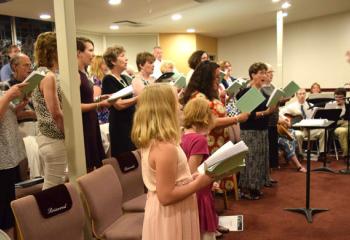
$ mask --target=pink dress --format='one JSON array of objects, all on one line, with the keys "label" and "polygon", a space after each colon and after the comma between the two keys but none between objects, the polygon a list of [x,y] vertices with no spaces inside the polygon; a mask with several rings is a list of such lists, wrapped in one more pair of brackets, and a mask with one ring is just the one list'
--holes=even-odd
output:
[{"label": "pink dress", "polygon": [[[142,162],[142,174],[144,183],[148,190],[143,227],[142,239],[147,240],[199,240],[200,236],[198,210],[196,195],[193,194],[181,201],[171,205],[163,206],[159,201],[156,191],[156,173],[149,163],[149,154],[151,146],[141,150]],[[178,147],[178,158],[176,182],[177,185],[183,185],[193,180],[192,179],[186,156],[179,145]]]},{"label": "pink dress", "polygon": [[[211,192],[212,184],[211,184],[206,187],[202,189],[197,192],[197,198],[199,214],[200,226],[200,230],[202,234],[208,232],[215,232],[217,228],[218,224],[218,217],[215,210],[215,205],[214,198]],[[206,136],[198,133],[190,133],[182,135],[181,146],[185,153],[188,159],[193,155],[204,155],[203,161],[209,156],[209,151]]]}]

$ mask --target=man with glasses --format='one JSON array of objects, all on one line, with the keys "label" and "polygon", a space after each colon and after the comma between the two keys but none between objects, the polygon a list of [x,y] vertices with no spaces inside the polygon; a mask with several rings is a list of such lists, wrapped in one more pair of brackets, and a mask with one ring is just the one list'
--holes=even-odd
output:
[{"label": "man with glasses", "polygon": [[334,93],[335,99],[335,101],[326,104],[325,108],[333,108],[342,109],[342,111],[340,115],[340,119],[337,123],[337,127],[334,132],[334,133],[338,140],[340,144],[343,154],[345,158],[348,152],[348,139],[347,141],[348,135],[348,121],[344,119],[344,118],[350,114],[350,106],[345,104],[346,94],[346,89],[344,88],[337,88]]}]

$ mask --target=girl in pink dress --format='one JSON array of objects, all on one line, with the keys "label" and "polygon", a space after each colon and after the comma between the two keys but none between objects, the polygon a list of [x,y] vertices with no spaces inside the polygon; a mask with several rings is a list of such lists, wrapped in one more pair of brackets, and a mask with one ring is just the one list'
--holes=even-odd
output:
[{"label": "girl in pink dress", "polygon": [[169,84],[155,84],[149,86],[143,90],[138,101],[137,108],[134,118],[131,136],[134,143],[140,149],[141,153],[142,172],[144,183],[148,190],[143,227],[142,239],[147,240],[200,240],[200,235],[198,209],[196,196],[194,193],[211,184],[213,180],[208,175],[191,174],[185,154],[179,145],[180,136],[179,121],[178,117],[179,107],[176,92]]},{"label": "girl in pink dress", "polygon": [[[184,115],[183,124],[185,128],[181,141],[181,146],[185,153],[188,159],[188,162],[191,173],[196,172],[198,167],[209,155],[209,151],[207,139],[207,136],[209,129],[213,124],[213,117],[207,100],[203,98],[196,98],[189,101],[184,108]],[[207,240],[216,240],[215,233],[218,226],[218,218],[215,209],[215,205],[213,196],[211,193],[212,183],[197,192],[197,200],[198,204],[201,238]]]}]

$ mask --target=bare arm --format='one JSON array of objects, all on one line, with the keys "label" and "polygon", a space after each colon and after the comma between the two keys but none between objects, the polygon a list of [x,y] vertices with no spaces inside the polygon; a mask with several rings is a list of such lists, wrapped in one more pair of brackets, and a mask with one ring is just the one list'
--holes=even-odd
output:
[{"label": "bare arm", "polygon": [[47,108],[51,115],[59,130],[63,133],[64,133],[63,111],[62,110],[60,106],[60,104],[57,93],[57,88],[55,79],[55,75],[52,73],[48,73],[45,78],[41,81],[40,86],[40,88],[44,96],[45,101]]},{"label": "bare arm", "polygon": [[199,167],[203,159],[203,155],[192,155],[191,157],[190,155],[190,159],[189,157],[188,163],[191,173],[192,174],[196,172],[198,167]]},{"label": "bare arm", "polygon": [[232,117],[223,117],[215,118],[214,123],[215,128],[218,127],[226,127],[235,124],[243,122],[245,122],[248,118],[250,114],[248,113],[242,113]]},{"label": "bare arm", "polygon": [[135,96],[137,96],[141,94],[145,86],[144,85],[144,84],[139,76],[137,77],[135,77],[132,81],[132,88],[133,86]]},{"label": "bare arm", "polygon": [[26,83],[22,83],[12,86],[0,99],[0,120],[1,120],[7,109],[10,102],[17,97],[19,97],[21,94],[21,88],[28,84]]},{"label": "bare arm", "polygon": [[137,96],[127,99],[118,99],[113,103],[113,107],[117,109],[118,110],[122,110],[127,108],[135,104],[136,104],[138,97],[139,96]]},{"label": "bare arm", "polygon": [[93,88],[93,94],[94,98],[95,98],[101,95],[102,91],[102,89],[98,86],[94,85]]},{"label": "bare arm", "polygon": [[205,175],[198,175],[194,180],[187,184],[183,185],[176,185],[177,165],[179,160],[176,146],[170,143],[158,143],[151,149],[150,156],[149,160],[151,165],[154,163],[156,171],[156,183],[157,195],[159,200],[162,205],[166,205],[173,204],[182,200],[186,198],[200,189],[204,187],[209,185],[213,180],[209,176]]}]

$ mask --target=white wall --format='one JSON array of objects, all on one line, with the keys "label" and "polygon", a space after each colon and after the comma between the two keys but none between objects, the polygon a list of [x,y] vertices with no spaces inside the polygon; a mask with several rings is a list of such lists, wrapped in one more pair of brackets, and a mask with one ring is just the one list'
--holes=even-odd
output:
[{"label": "white wall", "polygon": [[[128,59],[128,65],[133,67],[134,70],[137,71],[136,62],[136,57],[137,53],[145,51],[153,52],[153,47],[158,45],[158,34],[142,34],[138,35],[136,34],[124,35],[125,34],[118,35],[107,35],[91,33],[79,32],[78,30],[77,35],[78,36],[86,37],[90,39],[94,42],[95,50],[95,54],[102,55],[106,49],[104,48],[111,46],[115,44],[123,46],[125,48]],[[103,42],[105,37],[105,43]]]},{"label": "white wall", "polygon": [[[350,12],[340,14],[332,15],[294,23],[286,24],[284,30],[284,71],[283,78],[285,84],[292,80],[296,81],[300,86],[309,88],[314,81],[321,83],[321,87],[332,88],[343,86],[344,83],[350,81],[350,65],[346,63],[344,57],[346,50],[350,49]],[[228,37],[220,38],[218,42],[218,55],[219,59],[228,59],[232,64],[234,76],[239,76],[248,77],[248,67],[254,62],[259,61],[268,62],[275,66],[276,62],[276,32],[275,27]],[[276,85],[281,86],[281,83],[275,83]]]}]

